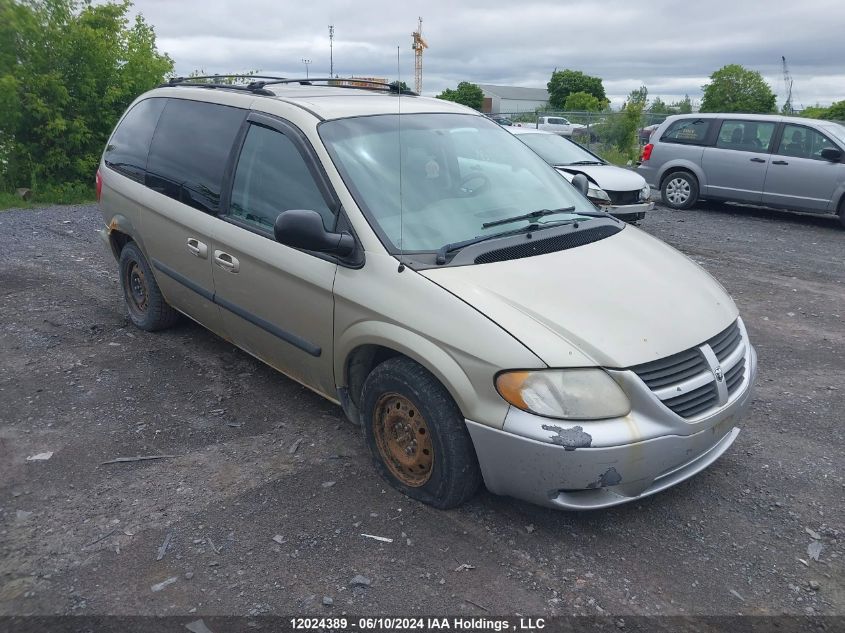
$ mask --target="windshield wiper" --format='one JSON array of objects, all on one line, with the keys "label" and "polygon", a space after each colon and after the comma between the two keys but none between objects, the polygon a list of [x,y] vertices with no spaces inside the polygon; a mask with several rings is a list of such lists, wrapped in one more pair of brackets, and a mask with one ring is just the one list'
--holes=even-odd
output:
[{"label": "windshield wiper", "polygon": [[[484,235],[457,242],[444,244],[438,251],[436,257],[436,264],[441,265],[446,263],[446,256],[450,253],[478,243],[497,238],[506,237],[529,232],[540,228],[535,223],[526,227],[488,235]],[[574,219],[572,220],[564,220],[548,223],[548,226],[559,226],[565,224],[571,224],[578,221]]]},{"label": "windshield wiper", "polygon": [[545,209],[538,210],[516,216],[483,223],[481,228],[487,228],[520,221],[536,219],[546,216],[556,214],[567,213],[575,211],[575,206],[571,206],[553,210]]},{"label": "windshield wiper", "polygon": [[583,160],[577,161],[569,163],[563,164],[560,166],[565,166],[588,165],[603,165],[604,163],[600,161]]}]

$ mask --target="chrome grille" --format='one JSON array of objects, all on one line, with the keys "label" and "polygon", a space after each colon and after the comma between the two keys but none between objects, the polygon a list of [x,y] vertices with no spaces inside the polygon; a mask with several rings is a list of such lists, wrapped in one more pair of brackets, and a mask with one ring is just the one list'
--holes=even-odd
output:
[{"label": "chrome grille", "polygon": [[694,348],[669,357],[638,366],[634,370],[648,387],[653,390],[680,382],[708,369],[707,363],[697,348]]},{"label": "chrome grille", "polygon": [[649,362],[631,368],[664,405],[678,415],[686,419],[696,418],[723,406],[741,389],[746,377],[746,357],[749,350],[742,321],[738,319],[727,328],[701,345],[659,360]]}]

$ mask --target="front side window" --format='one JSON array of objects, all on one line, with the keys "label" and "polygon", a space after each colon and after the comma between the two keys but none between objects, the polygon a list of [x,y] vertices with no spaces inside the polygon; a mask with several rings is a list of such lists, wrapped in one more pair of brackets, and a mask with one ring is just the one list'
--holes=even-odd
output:
[{"label": "front side window", "polygon": [[836,148],[837,146],[821,133],[811,128],[799,125],[786,124],[776,153],[786,156],[824,160],[821,155],[822,150],[826,148]]},{"label": "front side window", "polygon": [[314,210],[322,216],[324,225],[328,230],[334,227],[335,216],[314,180],[303,157],[290,139],[281,133],[259,125],[251,125],[241,151],[233,183],[229,215],[257,228],[272,231],[276,219],[280,213],[293,209]]},{"label": "front side window", "polygon": [[[471,115],[426,113],[420,114],[356,117],[323,122],[319,128],[320,135],[351,193],[390,249],[426,252],[436,251],[445,245],[525,227],[529,225],[579,220],[587,227],[592,219],[577,215],[579,211],[595,212],[595,208],[556,171],[510,133],[484,117]],[[572,211],[546,216],[539,220],[525,220],[490,226],[494,222],[534,211],[566,209],[572,207]]]},{"label": "front side window", "polygon": [[674,121],[663,134],[660,140],[663,142],[669,142],[685,144],[693,144],[700,145],[705,143],[713,119],[702,119],[687,118]]},{"label": "front side window", "polygon": [[753,152],[768,152],[775,127],[775,123],[746,120],[725,120],[720,129],[716,144],[719,148]]},{"label": "front side window", "polygon": [[166,100],[161,98],[150,98],[137,103],[123,118],[107,144],[104,154],[104,161],[107,166],[140,183],[144,183],[148,154],[151,140]]},{"label": "front side window", "polygon": [[223,176],[230,151],[247,112],[241,109],[209,103],[174,98],[169,99],[160,119],[150,148],[146,184],[152,189],[192,207],[210,213],[216,213],[218,209]]}]

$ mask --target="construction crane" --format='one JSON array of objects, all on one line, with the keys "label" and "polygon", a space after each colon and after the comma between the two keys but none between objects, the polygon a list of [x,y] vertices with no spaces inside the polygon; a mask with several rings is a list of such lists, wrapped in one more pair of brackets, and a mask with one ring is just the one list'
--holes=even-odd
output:
[{"label": "construction crane", "polygon": [[415,58],[415,92],[421,95],[422,85],[422,66],[423,50],[429,47],[423,38],[421,33],[422,29],[422,18],[418,17],[418,29],[412,33],[413,39],[412,49],[414,50]]},{"label": "construction crane", "polygon": [[791,115],[795,112],[792,106],[792,100],[793,80],[789,71],[785,56],[782,56],[782,67],[786,93],[786,98],[782,110],[783,114]]}]

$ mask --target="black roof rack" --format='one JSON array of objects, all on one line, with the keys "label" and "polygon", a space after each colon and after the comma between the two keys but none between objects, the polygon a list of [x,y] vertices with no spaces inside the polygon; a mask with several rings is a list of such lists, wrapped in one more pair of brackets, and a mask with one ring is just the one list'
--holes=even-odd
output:
[{"label": "black roof rack", "polygon": [[[407,89],[400,89],[401,85],[397,82],[389,83],[360,79],[319,78],[293,79],[281,77],[258,75],[223,74],[217,75],[186,77],[172,77],[166,83],[160,84],[160,87],[198,87],[212,89],[225,89],[247,91],[257,94],[268,96],[277,96],[264,88],[269,85],[288,84],[312,85],[319,84],[326,84],[330,87],[350,89],[379,90],[398,94],[416,96],[416,93]],[[208,79],[218,80],[224,78],[242,78],[252,80],[247,84],[224,84],[215,82],[199,81]],[[344,85],[345,81],[354,82],[356,85]]]},{"label": "black roof rack", "polygon": [[[277,78],[266,81],[257,81],[250,84],[254,89],[261,89],[268,85],[287,84],[313,85],[316,83],[326,83],[331,87],[353,89],[382,90],[393,93],[400,93],[406,95],[417,96],[417,93],[407,89],[401,89],[401,85],[397,82],[388,83],[354,78],[344,79],[327,77],[329,78],[313,78],[299,79]],[[342,82],[352,82],[357,85],[346,85]]]}]

